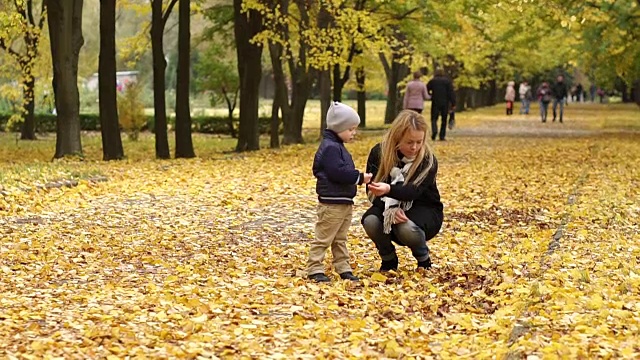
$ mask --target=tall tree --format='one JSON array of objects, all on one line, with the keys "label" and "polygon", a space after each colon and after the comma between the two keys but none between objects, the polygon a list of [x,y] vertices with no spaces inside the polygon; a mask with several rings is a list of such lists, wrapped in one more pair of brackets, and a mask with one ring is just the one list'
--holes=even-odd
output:
[{"label": "tall tree", "polygon": [[34,0],[13,0],[12,3],[18,17],[17,22],[24,45],[22,51],[16,50],[12,47],[11,40],[0,35],[0,47],[9,53],[19,65],[21,70],[21,77],[23,92],[23,103],[25,114],[21,132],[21,139],[26,140],[36,140],[35,129],[35,80],[33,69],[35,61],[38,56],[38,49],[41,33],[45,19],[45,2],[42,1],[39,13],[34,12]]},{"label": "tall tree", "polygon": [[101,0],[100,5],[100,32],[99,79],[99,110],[101,127],[103,154],[103,160],[118,160],[124,157],[117,107],[116,80],[116,57],[115,46],[116,4],[116,0]]},{"label": "tall tree", "polygon": [[190,158],[195,157],[192,140],[190,108],[189,100],[190,86],[190,19],[190,0],[179,0],[179,15],[178,58],[176,100],[176,128],[175,139],[176,143],[175,154],[175,158]]},{"label": "tall tree", "polygon": [[79,95],[77,83],[79,52],[84,42],[81,24],[82,20],[83,0],[46,0],[48,15],[48,20],[53,68],[53,86],[57,113],[56,132],[56,150],[53,158],[59,158],[69,155],[82,155],[82,149],[80,131],[79,104]]},{"label": "tall tree", "polygon": [[162,159],[166,159],[170,158],[167,129],[166,103],[165,94],[165,78],[166,62],[163,47],[164,28],[172,10],[178,0],[171,0],[166,9],[163,9],[163,0],[151,0],[152,14],[151,39],[153,70],[154,115],[155,149],[157,158]]},{"label": "tall tree", "polygon": [[262,54],[262,46],[251,42],[254,36],[262,30],[263,24],[263,15],[258,11],[250,9],[243,10],[243,0],[234,0],[234,30],[238,62],[238,70],[240,81],[240,106],[239,133],[236,151],[240,152],[259,149],[259,130],[258,121],[259,89],[262,72],[261,58]]}]

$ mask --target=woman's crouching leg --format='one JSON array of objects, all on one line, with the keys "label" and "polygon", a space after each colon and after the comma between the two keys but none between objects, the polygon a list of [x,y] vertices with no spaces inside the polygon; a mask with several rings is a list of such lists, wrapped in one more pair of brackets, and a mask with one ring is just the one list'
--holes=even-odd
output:
[{"label": "woman's crouching leg", "polygon": [[407,246],[411,249],[413,255],[418,262],[423,262],[429,259],[429,250],[427,246],[425,232],[413,222],[410,220],[406,222],[399,224],[393,226],[392,230],[395,234],[398,241]]},{"label": "woman's crouching leg", "polygon": [[385,234],[383,230],[383,222],[375,215],[369,215],[364,218],[362,222],[364,229],[368,236],[374,243],[382,260],[385,261],[392,260],[397,258],[395,246],[393,245],[390,234]]}]

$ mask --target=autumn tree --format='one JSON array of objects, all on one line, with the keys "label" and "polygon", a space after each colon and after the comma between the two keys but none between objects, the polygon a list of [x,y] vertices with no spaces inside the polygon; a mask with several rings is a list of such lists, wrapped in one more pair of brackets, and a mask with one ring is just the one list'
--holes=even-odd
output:
[{"label": "autumn tree", "polygon": [[263,14],[258,10],[243,7],[243,0],[234,0],[234,31],[238,64],[238,71],[240,82],[240,112],[238,142],[235,150],[239,152],[259,149],[259,132],[258,121],[259,89],[262,72],[261,58],[263,49],[261,45],[252,42],[253,37],[263,29]]},{"label": "autumn tree", "polygon": [[[265,13],[265,29],[254,38],[269,48],[276,89],[273,114],[277,113],[277,108],[281,110],[284,129],[283,144],[303,143],[302,129],[304,110],[311,95],[314,82],[319,81],[323,119],[332,96],[332,89],[337,79],[341,93],[344,75],[340,74],[332,80],[332,68],[334,74],[340,73],[340,67],[334,67],[339,64],[344,66],[350,62],[356,50],[350,51],[358,43],[352,38],[363,39],[358,33],[358,26],[368,23],[368,19],[358,12],[354,12],[346,2],[339,1],[335,2],[327,1],[315,2],[282,0],[277,2],[257,1],[248,2],[247,6]],[[289,98],[288,80],[291,87]]]},{"label": "autumn tree", "polygon": [[176,143],[175,154],[175,158],[190,158],[195,157],[192,140],[190,106],[190,56],[191,52],[190,19],[191,15],[190,10],[190,0],[179,0],[179,25],[178,48],[178,58],[176,100],[176,128],[175,139]]},{"label": "autumn tree", "polygon": [[[579,41],[574,41],[573,45],[580,57],[574,63],[587,71],[593,81],[604,87],[613,88],[619,78],[623,81],[623,89],[635,86],[637,92],[635,96],[636,101],[640,106],[640,0],[619,0],[613,1],[601,0],[579,1],[572,0],[566,1],[547,0],[548,8],[555,10],[551,14],[554,18],[557,25],[567,29],[571,33],[579,34]],[[627,94],[623,94],[623,98],[628,98]]]},{"label": "autumn tree", "polygon": [[69,155],[78,155],[82,154],[80,131],[78,80],[78,56],[84,41],[81,28],[83,0],[46,0],[53,67],[53,85],[57,114],[56,139],[56,149],[54,158],[59,158]]},{"label": "autumn tree", "polygon": [[170,155],[168,142],[166,105],[165,92],[165,77],[166,63],[163,44],[164,32],[165,26],[173,8],[178,0],[171,0],[165,8],[162,0],[151,0],[152,15],[150,35],[151,39],[153,70],[154,117],[155,147],[156,157],[160,159],[169,159]]},{"label": "autumn tree", "polygon": [[[35,80],[34,69],[35,61],[38,56],[38,49],[41,35],[45,20],[45,1],[39,3],[32,0],[13,0],[0,5],[0,18],[4,19],[4,30],[0,32],[0,47],[8,53],[19,64],[23,94],[24,118],[21,133],[21,140],[35,140]],[[39,6],[40,10],[33,10]]]},{"label": "autumn tree", "polygon": [[102,138],[103,156],[103,160],[113,160],[122,159],[124,155],[118,118],[116,84],[116,49],[115,45],[116,5],[116,0],[101,0],[100,7],[100,34],[99,79],[99,108]]}]

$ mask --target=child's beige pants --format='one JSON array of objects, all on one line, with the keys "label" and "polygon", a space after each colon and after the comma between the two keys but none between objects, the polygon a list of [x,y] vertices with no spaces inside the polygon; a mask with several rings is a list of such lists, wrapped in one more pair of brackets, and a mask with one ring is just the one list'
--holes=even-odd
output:
[{"label": "child's beige pants", "polygon": [[347,237],[352,218],[352,204],[327,204],[319,203],[317,209],[317,220],[315,228],[315,238],[311,243],[307,268],[307,275],[311,275],[325,272],[324,261],[327,248],[331,247],[333,258],[333,265],[337,273],[351,272],[352,270],[349,264],[349,254],[347,248]]}]

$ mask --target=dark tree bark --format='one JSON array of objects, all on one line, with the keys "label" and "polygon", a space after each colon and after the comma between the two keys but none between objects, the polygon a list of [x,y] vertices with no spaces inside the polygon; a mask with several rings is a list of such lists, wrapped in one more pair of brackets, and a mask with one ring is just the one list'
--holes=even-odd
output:
[{"label": "dark tree bark", "polygon": [[165,26],[169,16],[177,0],[172,0],[163,14],[162,0],[151,0],[152,14],[151,39],[153,70],[154,113],[155,150],[157,159],[166,159],[170,158],[170,154],[168,142],[166,109],[165,90],[165,79],[166,61],[164,56],[163,43],[163,35]]},{"label": "dark tree bark", "polygon": [[384,54],[380,54],[379,56],[384,67],[388,85],[387,103],[386,105],[384,123],[387,124],[391,124],[400,110],[401,110],[402,103],[400,100],[400,95],[398,86],[398,82],[408,74],[409,70],[407,65],[399,62],[401,57],[398,53],[393,53],[391,63],[390,65]]},{"label": "dark tree bark", "polygon": [[239,133],[236,151],[241,152],[259,149],[259,130],[258,121],[259,99],[259,88],[262,75],[261,59],[262,53],[262,47],[250,42],[254,35],[261,31],[263,26],[263,17],[258,11],[250,10],[246,13],[242,11],[242,0],[234,0],[234,30],[238,60],[238,70],[240,81],[240,106]]},{"label": "dark tree bark", "polygon": [[232,138],[236,138],[237,136],[234,126],[233,121],[233,112],[235,109],[237,101],[238,95],[238,91],[237,89],[232,100],[229,95],[225,90],[224,95],[225,101],[227,105],[228,111],[228,125],[230,133]]},{"label": "dark tree bark", "polygon": [[[317,70],[320,95],[321,118],[320,119],[320,138],[322,138],[323,132],[327,125],[326,117],[331,101],[332,78],[331,73],[331,67]],[[333,20],[324,3],[320,1],[321,7],[317,19],[318,28],[322,30],[329,28]],[[337,64],[333,66],[334,85],[334,101],[341,101],[341,86],[338,94],[335,93],[341,80],[341,73],[339,65]],[[332,45],[327,50],[332,53],[335,51]]]},{"label": "dark tree bark", "polygon": [[342,101],[342,92],[344,88],[350,77],[351,67],[351,63],[354,57],[357,53],[356,44],[352,42],[350,49],[347,61],[347,65],[345,67],[344,73],[341,72],[341,66],[338,64],[334,65],[333,70],[333,101]]},{"label": "dark tree bark", "polygon": [[190,0],[179,0],[179,18],[178,51],[177,85],[176,94],[176,128],[175,139],[176,143],[175,154],[175,158],[190,158],[195,157],[192,140],[190,108],[189,100],[190,82]]},{"label": "dark tree bark", "polygon": [[37,138],[35,132],[35,98],[34,94],[35,84],[35,79],[28,69],[29,75],[24,84],[25,108],[26,114],[25,112],[24,122],[21,131],[21,140],[36,140]]},{"label": "dark tree bark", "polygon": [[278,112],[281,112],[282,120],[283,124],[288,124],[290,120],[290,108],[288,104],[288,89],[286,83],[283,66],[282,65],[283,46],[279,43],[269,43],[269,52],[272,65],[275,87],[275,94],[272,108],[271,139],[270,143],[272,148],[276,148],[279,147],[279,128],[280,122],[278,118]]},{"label": "dark tree bark", "polygon": [[359,127],[364,128],[366,127],[366,96],[365,83],[366,77],[364,69],[361,68],[356,71],[357,89],[358,87],[357,96],[357,110],[361,121]]},{"label": "dark tree bark", "polygon": [[633,86],[631,92],[633,100],[639,107],[640,105],[640,79],[633,81]]},{"label": "dark tree bark", "polygon": [[276,91],[274,98],[272,106],[271,118],[270,129],[270,148],[275,149],[280,147],[279,139],[279,123],[280,123],[279,119],[280,103],[283,102],[279,99],[279,95]]},{"label": "dark tree bark", "polygon": [[56,133],[56,150],[53,158],[61,158],[67,155],[82,155],[79,110],[79,96],[77,84],[78,62],[79,52],[84,42],[81,24],[82,18],[83,0],[47,0],[47,6],[53,69],[53,87],[57,112]]},{"label": "dark tree bark", "polygon": [[321,112],[321,116],[320,137],[322,137],[323,132],[327,125],[327,121],[326,117],[331,101],[331,74],[329,70],[318,71],[319,77],[318,79],[319,83],[320,98]]},{"label": "dark tree bark", "polygon": [[115,48],[116,0],[100,0],[100,44],[99,67],[99,109],[102,139],[103,155],[103,161],[124,159],[124,154],[121,137],[117,107],[116,82],[116,57]]}]

